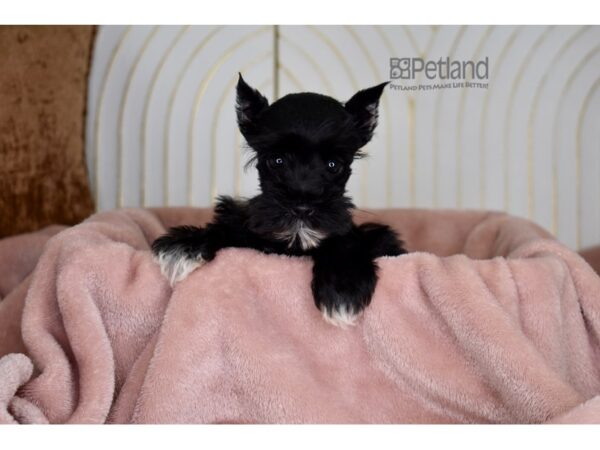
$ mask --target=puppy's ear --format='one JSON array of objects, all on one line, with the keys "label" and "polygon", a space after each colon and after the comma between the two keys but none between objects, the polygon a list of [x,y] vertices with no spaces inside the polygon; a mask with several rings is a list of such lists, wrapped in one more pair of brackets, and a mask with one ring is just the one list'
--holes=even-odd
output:
[{"label": "puppy's ear", "polygon": [[362,146],[368,143],[371,139],[375,128],[377,124],[379,99],[385,87],[390,82],[385,82],[376,86],[362,90],[357,93],[349,100],[345,103],[344,107],[354,118],[355,123],[362,140]]},{"label": "puppy's ear", "polygon": [[247,84],[240,73],[237,85],[237,90],[236,109],[238,124],[241,132],[246,138],[256,130],[256,119],[259,114],[268,107],[268,101],[260,92]]}]

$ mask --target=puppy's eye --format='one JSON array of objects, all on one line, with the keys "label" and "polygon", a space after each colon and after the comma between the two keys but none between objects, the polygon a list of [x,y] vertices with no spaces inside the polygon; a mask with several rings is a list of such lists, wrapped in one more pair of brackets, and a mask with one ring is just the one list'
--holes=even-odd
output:
[{"label": "puppy's eye", "polygon": [[327,170],[331,173],[337,173],[341,167],[341,164],[334,160],[328,160],[327,163]]},{"label": "puppy's eye", "polygon": [[278,168],[283,167],[285,162],[282,156],[275,156],[270,158],[269,157],[268,163],[271,168]]}]

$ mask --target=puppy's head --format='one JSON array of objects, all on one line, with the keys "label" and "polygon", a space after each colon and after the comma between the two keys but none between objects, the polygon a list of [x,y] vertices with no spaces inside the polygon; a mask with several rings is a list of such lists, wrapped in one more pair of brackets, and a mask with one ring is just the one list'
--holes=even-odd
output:
[{"label": "puppy's head", "polygon": [[251,224],[256,231],[275,234],[304,249],[317,245],[320,239],[328,235],[347,231],[351,225],[350,209],[353,205],[345,193],[346,184],[351,173],[351,165],[354,159],[362,157],[361,148],[370,141],[377,123],[379,99],[387,82],[361,91],[344,104],[330,97],[313,93],[288,94],[270,105],[265,97],[246,83],[240,75],[237,87],[237,117],[240,130],[254,153],[252,160],[257,166],[262,193],[253,203],[260,212]]}]

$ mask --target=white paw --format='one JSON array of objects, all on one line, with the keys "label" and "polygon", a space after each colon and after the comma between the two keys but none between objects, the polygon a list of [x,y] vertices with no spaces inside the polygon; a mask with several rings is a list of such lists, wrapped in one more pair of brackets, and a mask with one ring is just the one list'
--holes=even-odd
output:
[{"label": "white paw", "polygon": [[176,252],[162,252],[154,256],[154,260],[159,264],[162,273],[169,281],[171,286],[184,279],[192,272],[199,267],[205,262],[202,258],[192,259],[180,252],[174,251]]},{"label": "white paw", "polygon": [[324,320],[328,323],[346,330],[347,327],[354,326],[359,315],[359,314],[354,312],[352,308],[350,308],[346,305],[340,305],[340,306],[330,311],[325,307],[321,310]]}]

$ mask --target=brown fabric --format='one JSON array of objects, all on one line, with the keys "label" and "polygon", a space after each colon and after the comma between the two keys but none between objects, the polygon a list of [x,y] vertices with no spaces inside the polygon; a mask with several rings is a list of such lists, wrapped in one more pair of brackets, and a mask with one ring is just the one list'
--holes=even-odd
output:
[{"label": "brown fabric", "polygon": [[94,33],[94,26],[0,26],[0,237],[36,230],[51,224],[75,224],[90,215],[94,209],[88,181],[84,155],[84,127],[88,73]]}]

